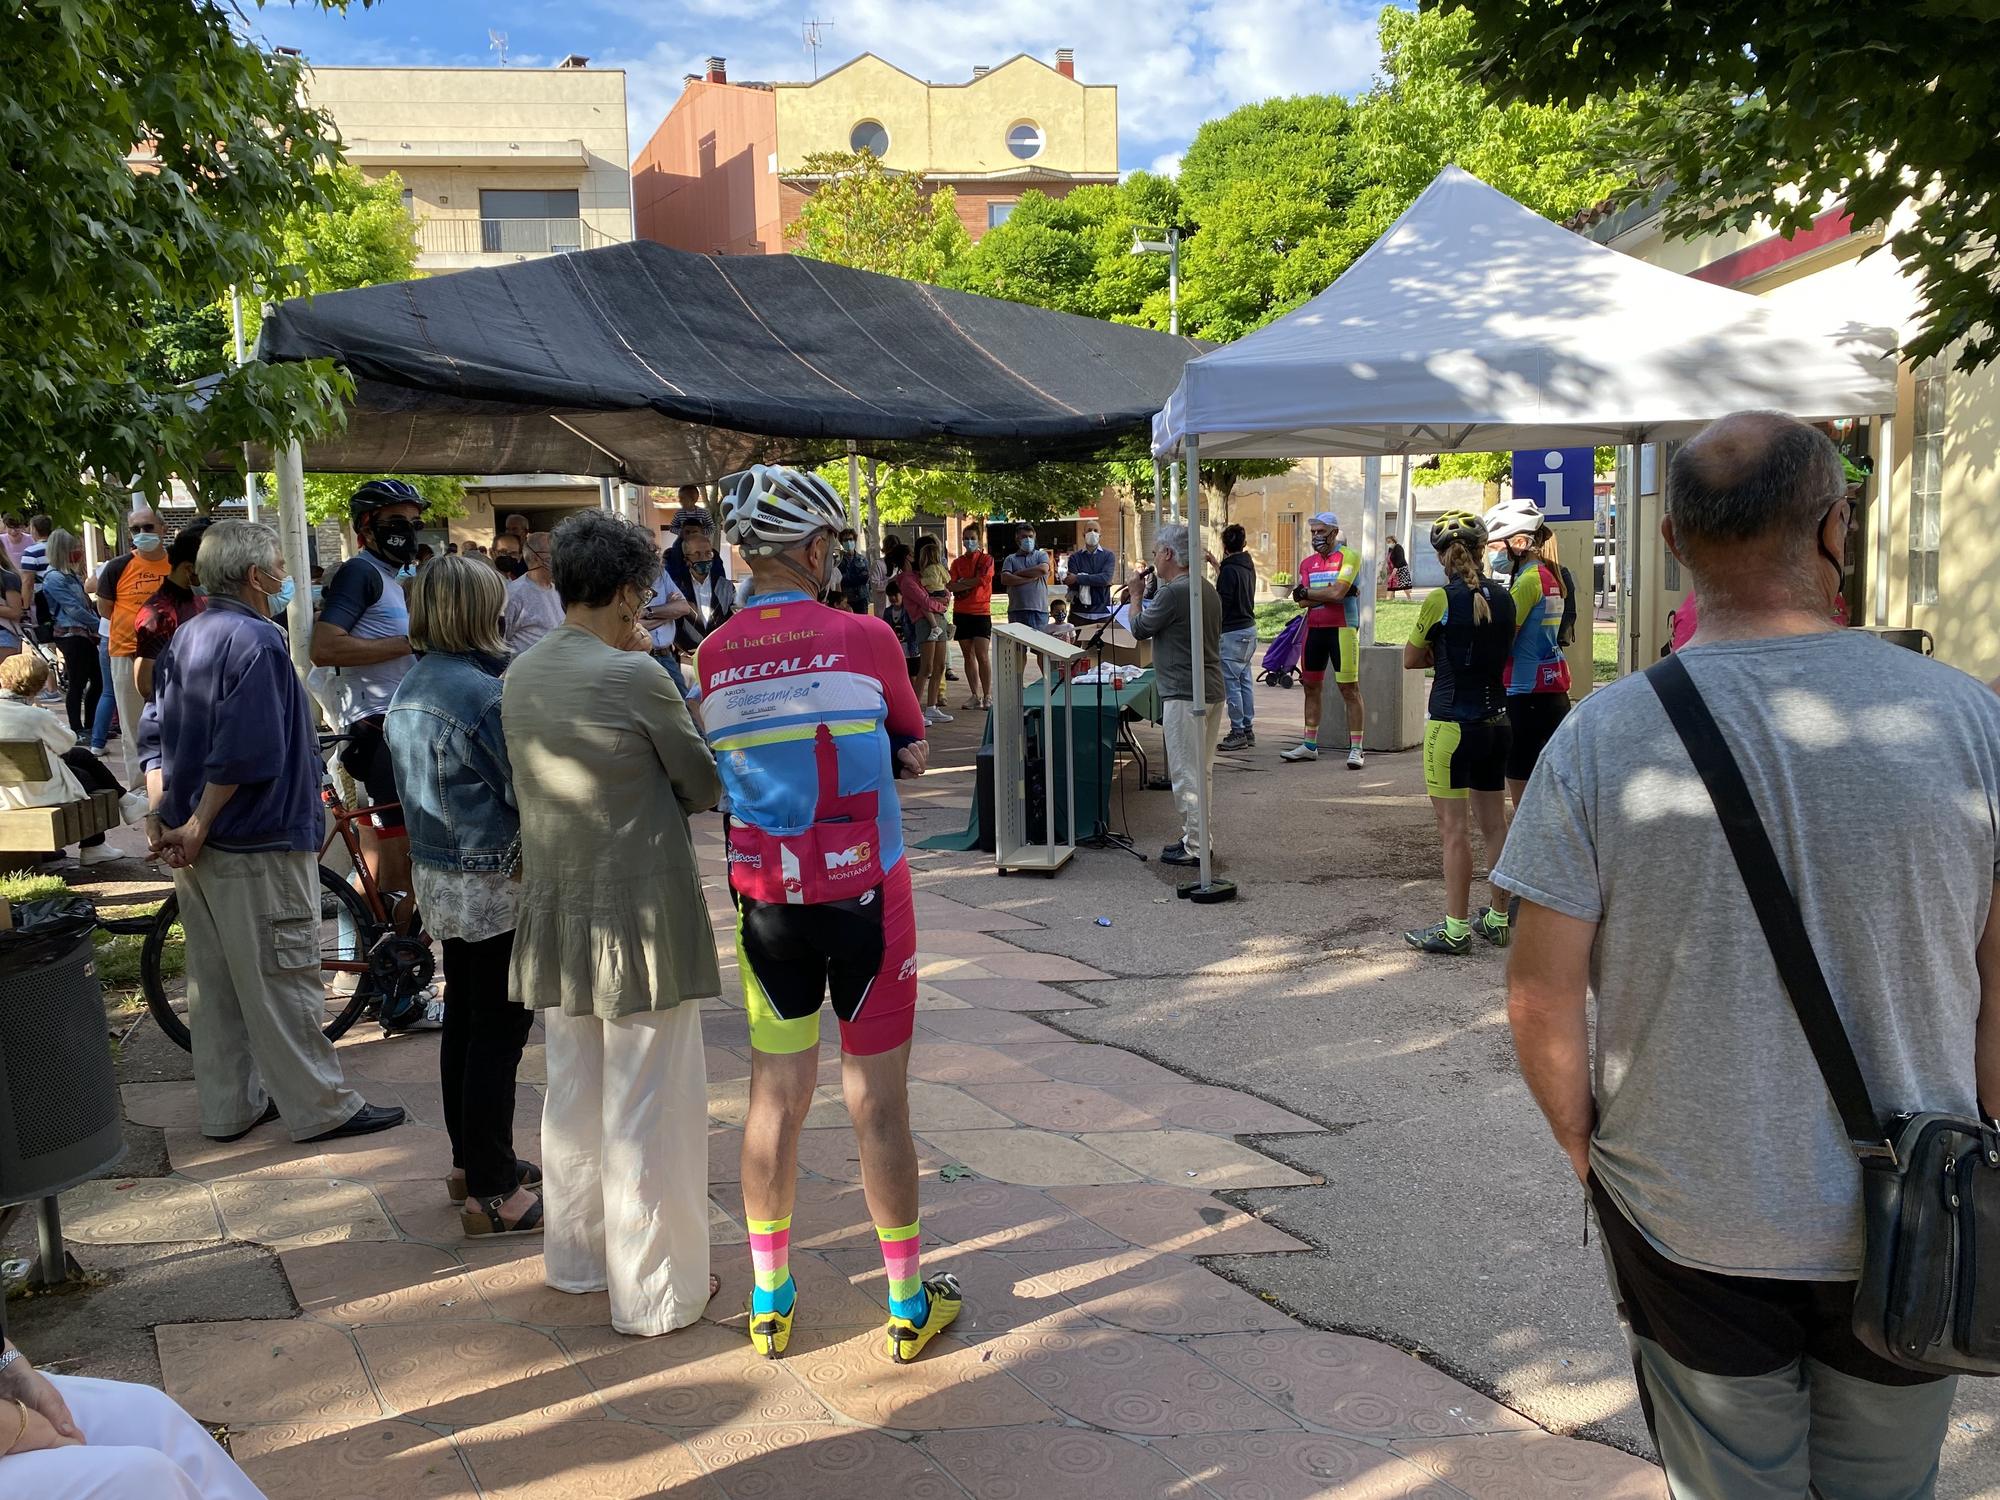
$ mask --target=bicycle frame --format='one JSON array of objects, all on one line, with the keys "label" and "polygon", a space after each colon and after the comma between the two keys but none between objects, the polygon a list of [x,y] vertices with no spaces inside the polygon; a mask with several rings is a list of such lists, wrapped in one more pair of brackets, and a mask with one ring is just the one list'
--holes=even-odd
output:
[{"label": "bicycle frame", "polygon": [[[335,786],[329,782],[321,786],[321,800],[335,822],[322,841],[319,857],[323,863],[327,852],[337,840],[343,845],[365,906],[380,929],[393,930],[393,922],[377,884],[364,858],[356,826],[362,819],[382,810],[399,810],[400,803],[384,803],[349,809],[343,803]],[[326,971],[364,975],[370,972],[369,956],[365,953],[353,961],[323,957],[321,967]]]}]

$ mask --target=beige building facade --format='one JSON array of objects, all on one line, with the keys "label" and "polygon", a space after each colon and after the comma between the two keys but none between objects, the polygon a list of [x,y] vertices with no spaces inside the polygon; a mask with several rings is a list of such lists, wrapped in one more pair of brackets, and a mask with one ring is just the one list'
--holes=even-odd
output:
[{"label": "beige building facade", "polygon": [[[1942,358],[1899,367],[1895,412],[1887,427],[1870,414],[1831,425],[1831,435],[1850,459],[1873,471],[1862,492],[1850,541],[1846,608],[1850,623],[1870,628],[1928,631],[1938,657],[1987,680],[2000,675],[1999,536],[1985,521],[1994,485],[1994,423],[2000,419],[2000,376],[1992,367],[1968,373],[1954,370],[1949,350]],[[1763,224],[1691,240],[1667,239],[1657,214],[1640,210],[1604,217],[1587,228],[1592,238],[1647,262],[1772,300],[1831,330],[1850,325],[1889,329],[1905,340],[1916,332],[1918,303],[1913,280],[1881,246],[1884,227],[1855,225],[1837,205],[1829,205],[1809,229],[1785,238]],[[1639,667],[1657,656],[1671,629],[1668,617],[1690,584],[1659,538],[1660,500],[1673,445],[1640,449],[1623,482],[1639,503],[1628,537],[1634,569],[1626,658]]]},{"label": "beige building facade", "polygon": [[[344,142],[347,160],[373,180],[395,172],[416,227],[419,274],[439,274],[624,243],[633,238],[625,73],[588,67],[586,58],[573,56],[554,68],[313,68],[307,78],[308,99],[330,114]],[[600,505],[599,482],[586,476],[481,476],[468,487],[465,513],[426,537],[432,542],[490,542],[506,514],[519,510],[537,531],[549,529],[568,514]]]},{"label": "beige building facade", "polygon": [[308,98],[331,115],[344,141],[347,159],[370,177],[399,174],[417,231],[421,271],[439,271],[484,266],[628,241],[633,237],[624,72],[587,67],[587,59],[573,58],[556,68],[315,68],[308,74]]}]

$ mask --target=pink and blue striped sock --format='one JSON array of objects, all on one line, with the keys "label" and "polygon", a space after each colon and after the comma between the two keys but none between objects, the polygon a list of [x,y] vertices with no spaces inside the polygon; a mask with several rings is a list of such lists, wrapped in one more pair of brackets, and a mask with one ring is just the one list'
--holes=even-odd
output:
[{"label": "pink and blue striped sock", "polygon": [[752,1313],[776,1312],[788,1316],[796,1302],[796,1288],[789,1271],[788,1259],[791,1216],[773,1220],[746,1219],[755,1280],[752,1298]]},{"label": "pink and blue striped sock", "polygon": [[920,1265],[920,1220],[899,1228],[876,1227],[889,1284],[891,1315],[921,1327],[929,1314],[929,1298],[922,1284]]}]

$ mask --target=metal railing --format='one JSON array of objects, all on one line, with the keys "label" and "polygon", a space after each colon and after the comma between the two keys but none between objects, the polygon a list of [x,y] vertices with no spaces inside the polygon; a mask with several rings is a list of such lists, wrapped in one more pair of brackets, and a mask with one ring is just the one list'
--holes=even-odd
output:
[{"label": "metal railing", "polygon": [[542,255],[571,252],[613,242],[580,219],[428,219],[415,226],[420,255],[432,256],[507,255]]}]

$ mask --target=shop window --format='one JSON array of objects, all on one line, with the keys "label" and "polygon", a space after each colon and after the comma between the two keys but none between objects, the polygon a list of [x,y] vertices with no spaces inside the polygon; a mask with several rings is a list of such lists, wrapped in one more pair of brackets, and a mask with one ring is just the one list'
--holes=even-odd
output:
[{"label": "shop window", "polygon": [[993,229],[1006,222],[1016,206],[1012,200],[1005,202],[990,202],[987,207],[987,229]]},{"label": "shop window", "polygon": [[1041,128],[1032,121],[1021,121],[1010,127],[1007,136],[1007,145],[1012,155],[1021,160],[1031,160],[1041,155],[1045,142]]},{"label": "shop window", "polygon": [[480,193],[481,247],[484,253],[545,254],[580,249],[582,235],[578,189],[482,189]]},{"label": "shop window", "polygon": [[1915,383],[1909,553],[1909,602],[1925,606],[1938,604],[1942,474],[1946,425],[1946,374],[1943,366],[1933,358],[1917,368]]},{"label": "shop window", "polygon": [[889,136],[887,130],[880,122],[871,119],[861,121],[854,126],[850,135],[850,149],[857,153],[867,152],[880,160],[885,159],[889,148]]}]

